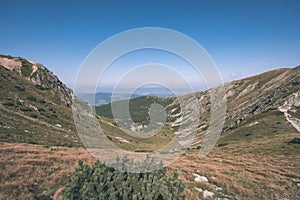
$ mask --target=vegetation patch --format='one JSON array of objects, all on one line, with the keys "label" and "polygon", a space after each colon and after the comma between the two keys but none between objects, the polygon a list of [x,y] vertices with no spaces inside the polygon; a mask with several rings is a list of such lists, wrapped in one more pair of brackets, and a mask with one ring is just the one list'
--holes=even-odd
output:
[{"label": "vegetation patch", "polygon": [[21,107],[20,110],[24,112],[29,112],[33,110],[27,107]]},{"label": "vegetation patch", "polygon": [[32,72],[32,64],[24,59],[22,59],[22,65],[21,72],[24,77],[30,77],[30,76]]},{"label": "vegetation patch", "polygon": [[300,138],[295,138],[290,141],[288,142],[291,144],[300,144]]},{"label": "vegetation patch", "polygon": [[153,152],[153,150],[149,150],[141,149],[136,149],[135,152]]},{"label": "vegetation patch", "polygon": [[249,132],[244,135],[247,137],[248,137],[252,135],[253,134]]},{"label": "vegetation patch", "polygon": [[50,89],[48,88],[46,88],[40,85],[36,84],[35,87],[39,90],[43,90],[41,91],[48,90]]},{"label": "vegetation patch", "polygon": [[221,143],[216,146],[220,147],[227,146],[229,144],[227,143]]},{"label": "vegetation patch", "polygon": [[37,114],[32,113],[31,116],[33,118],[37,118],[38,117]]},{"label": "vegetation patch", "polygon": [[[69,181],[63,192],[64,199],[93,199],[108,200],[112,199],[127,200],[150,199],[162,200],[172,199],[176,200],[185,199],[185,195],[183,193],[185,186],[182,181],[179,180],[177,171],[171,176],[166,176],[166,170],[162,169],[146,173],[129,173],[116,170],[119,166],[126,167],[130,166],[134,163],[126,157],[125,156],[122,160],[118,158],[116,163],[112,164],[114,167],[108,167],[99,161],[91,165],[85,164],[81,161],[79,161],[79,165],[69,179]],[[135,163],[134,167],[141,167],[146,170],[149,166],[157,168],[161,168],[148,157],[146,160],[140,163]]]},{"label": "vegetation patch", "polygon": [[[141,97],[130,99],[129,104],[129,112],[131,117],[133,121],[139,124],[147,125],[150,121],[150,118],[148,113],[150,108],[153,104],[159,104],[164,107],[166,108],[173,100],[172,98],[166,99],[159,98],[157,97],[148,96],[144,96],[142,97]],[[123,100],[100,106],[96,107],[96,113],[99,115],[109,118],[113,118],[113,116],[111,106],[113,105],[115,109],[122,109],[127,107],[128,105],[128,100]]]},{"label": "vegetation patch", "polygon": [[38,101],[40,102],[38,103],[45,104],[46,102],[46,101],[42,99]]},{"label": "vegetation patch", "polygon": [[29,95],[31,96],[27,96],[27,99],[31,101],[35,101],[34,102],[38,100],[33,96]]},{"label": "vegetation patch", "polygon": [[14,106],[14,103],[12,102],[4,102],[3,105],[6,106]]},{"label": "vegetation patch", "polygon": [[19,91],[25,91],[25,87],[24,86],[20,86],[18,85],[14,87]]}]

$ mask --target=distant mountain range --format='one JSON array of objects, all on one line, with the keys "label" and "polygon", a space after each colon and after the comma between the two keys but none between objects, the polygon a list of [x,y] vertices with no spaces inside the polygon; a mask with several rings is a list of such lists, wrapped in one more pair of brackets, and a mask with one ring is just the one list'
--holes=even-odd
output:
[{"label": "distant mountain range", "polygon": [[186,93],[186,90],[182,89],[176,89],[176,94],[173,93],[173,92],[166,88],[156,87],[145,87],[143,88],[139,88],[131,94],[127,92],[131,89],[128,89],[124,88],[121,92],[113,93],[114,92],[109,92],[107,91],[112,91],[114,89],[108,89],[107,88],[105,92],[98,92],[94,94],[90,93],[80,93],[76,94],[76,96],[92,105],[99,106],[107,104],[113,102],[131,98],[135,98],[143,96],[153,96],[163,98],[165,98],[177,96],[180,94],[182,95]]},{"label": "distant mountain range", "polygon": [[[141,96],[137,94],[128,95],[130,94],[114,94],[106,92],[99,92],[95,94],[87,93],[81,93],[77,94],[77,98],[78,97],[84,101],[87,102],[92,105],[99,106],[107,104],[112,102],[113,101],[117,101],[127,99],[129,98],[127,97],[134,98]],[[114,96],[114,100],[112,99]]]}]

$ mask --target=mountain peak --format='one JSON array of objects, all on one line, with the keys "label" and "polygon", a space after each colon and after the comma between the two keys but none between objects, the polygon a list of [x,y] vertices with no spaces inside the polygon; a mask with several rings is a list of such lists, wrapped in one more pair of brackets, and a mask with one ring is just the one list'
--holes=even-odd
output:
[{"label": "mountain peak", "polygon": [[70,106],[71,104],[71,97],[72,91],[68,88],[58,79],[56,75],[55,75],[44,66],[41,64],[30,61],[20,57],[15,57],[7,55],[1,55],[0,53],[0,66],[1,66],[17,74],[21,77],[31,82],[41,89],[47,90],[49,89],[53,89],[58,95],[60,99],[65,105]]}]

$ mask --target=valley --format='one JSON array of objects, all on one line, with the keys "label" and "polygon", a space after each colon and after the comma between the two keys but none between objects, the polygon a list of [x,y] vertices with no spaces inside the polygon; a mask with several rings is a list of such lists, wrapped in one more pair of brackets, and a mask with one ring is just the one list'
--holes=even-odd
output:
[{"label": "valley", "polygon": [[[189,110],[195,110],[196,106],[190,100],[194,95],[200,106],[200,114],[199,123],[190,125],[189,120],[182,112],[176,97],[163,98],[151,96],[138,97],[128,100],[123,100],[95,107],[94,118],[100,124],[107,138],[119,147],[137,153],[153,152],[169,143],[178,134],[184,134],[177,128],[181,125],[185,125],[192,131],[196,131],[196,136],[187,150],[179,159],[166,168],[169,174],[178,169],[180,178],[186,185],[184,193],[188,199],[299,199],[300,180],[299,113],[300,67],[275,70],[240,80],[225,83],[227,112],[225,118],[225,123],[217,143],[209,154],[204,158],[198,158],[199,149],[203,148],[203,139],[207,134],[211,119],[211,107],[210,90],[185,95],[179,98],[187,99],[185,106]],[[0,55],[0,93],[0,199],[63,199],[63,189],[68,183],[68,179],[78,165],[78,159],[88,163],[92,163],[96,160],[83,145],[76,131],[72,110],[72,100],[76,99],[72,91],[65,86],[58,78],[43,65],[29,61],[23,58]],[[162,128],[156,135],[146,138],[140,138],[129,134],[117,124],[122,123],[132,134],[139,129],[146,129],[150,122],[149,108],[155,104],[159,104],[165,109],[167,116],[166,121]],[[111,106],[121,107],[128,102],[132,119],[136,124],[131,124],[125,119],[115,119],[111,111]]]}]

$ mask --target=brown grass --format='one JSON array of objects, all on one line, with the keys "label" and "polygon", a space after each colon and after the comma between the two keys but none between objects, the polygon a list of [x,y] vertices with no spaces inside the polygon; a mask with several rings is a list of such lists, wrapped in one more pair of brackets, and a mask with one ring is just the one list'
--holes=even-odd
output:
[{"label": "brown grass", "polygon": [[[194,189],[196,187],[208,190],[215,193],[215,198],[227,196],[228,199],[281,199],[285,198],[292,199],[300,199],[299,186],[296,184],[300,183],[300,149],[298,144],[288,144],[289,141],[300,134],[294,134],[277,134],[271,137],[260,138],[256,140],[231,144],[221,147],[215,147],[211,153],[203,159],[199,159],[196,150],[191,150],[170,166],[171,171],[176,168],[180,169],[180,178],[188,184],[186,192],[188,199],[198,199],[203,195]],[[55,193],[66,184],[68,175],[70,175],[76,166],[79,159],[89,162],[93,162],[94,158],[83,148],[49,147],[45,147],[38,145],[15,143],[0,143],[0,199],[44,199],[50,196],[53,197]],[[195,183],[193,173],[204,175],[209,179],[209,183]],[[222,187],[222,191],[215,191],[216,186]]]},{"label": "brown grass", "polygon": [[0,199],[22,199],[26,200],[35,199],[42,199],[53,195],[58,189],[66,184],[67,178],[73,171],[79,159],[84,160],[89,162],[93,161],[93,157],[83,148],[50,147],[48,148],[38,145],[15,143],[1,143],[0,146]]},{"label": "brown grass", "polygon": [[[232,144],[222,147],[215,147],[211,153],[203,159],[199,158],[196,151],[189,151],[186,156],[182,157],[177,161],[171,165],[171,169],[179,168],[181,172],[180,178],[190,185],[190,198],[194,199],[198,197],[198,192],[193,187],[197,187],[215,192],[216,197],[226,195],[241,199],[300,199],[300,195],[298,183],[300,183],[300,150],[299,145],[289,145],[287,142],[298,134],[279,134],[275,136],[250,142],[242,142],[238,144]],[[209,179],[209,183],[195,183],[192,173],[196,173],[205,176]],[[215,191],[215,186],[223,187],[222,191]]]}]

